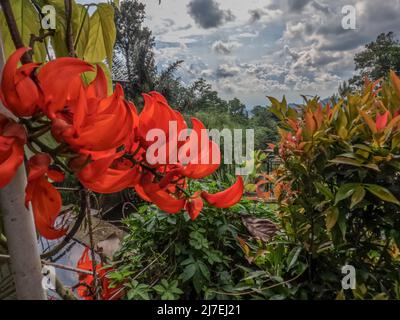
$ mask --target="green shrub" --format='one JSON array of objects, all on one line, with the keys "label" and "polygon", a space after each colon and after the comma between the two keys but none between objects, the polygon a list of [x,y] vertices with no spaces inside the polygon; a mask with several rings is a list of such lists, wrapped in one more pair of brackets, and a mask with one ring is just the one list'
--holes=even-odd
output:
[{"label": "green shrub", "polygon": [[[116,281],[123,282],[127,288],[127,299],[232,299],[249,298],[248,294],[242,295],[242,293],[250,290],[250,296],[259,296],[258,292],[253,290],[265,285],[266,281],[275,283],[281,280],[277,277],[271,280],[254,278],[254,272],[260,272],[259,266],[273,264],[277,257],[264,258],[264,254],[260,251],[257,258],[257,251],[266,249],[265,245],[260,241],[250,239],[248,232],[242,222],[242,217],[249,215],[260,217],[274,219],[274,215],[269,206],[259,202],[244,200],[239,204],[228,210],[217,209],[212,207],[205,207],[202,213],[195,221],[191,221],[186,214],[169,215],[162,212],[154,206],[145,205],[138,208],[137,212],[133,213],[124,221],[129,231],[121,249],[116,255],[114,261],[117,270],[111,277]],[[214,191],[219,188],[216,182],[201,182],[202,189]],[[251,250],[254,254],[254,258],[250,258]],[[246,245],[242,246],[245,238]],[[262,271],[265,278],[266,273]]]},{"label": "green shrub", "polygon": [[[280,205],[279,209],[283,228],[292,246],[301,246],[303,254],[299,258],[308,265],[307,278],[299,280],[298,284],[307,287],[308,298],[399,298],[400,260],[399,250],[400,242],[400,172],[400,81],[393,72],[389,83],[367,83],[363,92],[352,94],[330,105],[323,106],[316,98],[307,101],[301,110],[289,109],[285,103],[272,99],[271,111],[281,120],[280,129],[281,141],[276,150],[283,163],[274,175]],[[356,268],[357,289],[352,292],[341,290],[342,267],[348,263]]]}]

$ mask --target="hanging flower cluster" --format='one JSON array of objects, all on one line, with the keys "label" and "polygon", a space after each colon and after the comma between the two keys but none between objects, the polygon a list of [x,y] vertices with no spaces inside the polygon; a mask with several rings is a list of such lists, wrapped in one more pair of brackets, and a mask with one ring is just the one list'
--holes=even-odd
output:
[{"label": "hanging flower cluster", "polygon": [[[224,191],[214,194],[188,189],[188,179],[201,179],[211,174],[219,167],[220,153],[218,146],[212,141],[202,137],[204,126],[199,120],[192,118],[192,131],[186,138],[171,144],[170,124],[175,123],[178,133],[189,128],[181,114],[171,108],[163,96],[154,91],[144,95],[144,110],[139,114],[133,103],[125,100],[122,87],[117,84],[113,93],[108,95],[107,79],[102,69],[76,58],[59,58],[43,64],[29,63],[18,67],[19,59],[29,48],[21,48],[11,55],[4,68],[1,84],[0,96],[5,107],[18,118],[17,122],[0,114],[0,189],[10,182],[24,159],[24,146],[27,145],[34,154],[28,161],[28,184],[26,188],[26,204],[32,204],[37,229],[41,235],[49,239],[58,238],[65,234],[67,227],[55,228],[55,223],[61,208],[61,196],[51,182],[63,182],[65,170],[72,172],[84,187],[98,193],[114,193],[133,187],[141,198],[154,204],[167,213],[177,213],[185,209],[194,220],[203,209],[203,200],[217,208],[227,208],[239,202],[243,193],[243,179],[239,177],[234,185]],[[147,139],[154,128],[166,133],[164,147],[177,153],[190,154],[187,161],[181,162],[174,159],[169,151],[165,163],[148,161],[146,155],[155,142]],[[39,138],[49,134],[58,142],[58,147],[50,148]],[[96,72],[96,78],[87,85],[81,76],[87,72]],[[208,161],[212,158],[219,161]]]}]

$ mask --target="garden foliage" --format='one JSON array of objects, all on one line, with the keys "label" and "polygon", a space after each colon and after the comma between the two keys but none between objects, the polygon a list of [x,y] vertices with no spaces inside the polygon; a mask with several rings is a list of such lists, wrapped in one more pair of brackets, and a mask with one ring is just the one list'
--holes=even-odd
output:
[{"label": "garden foliage", "polygon": [[292,109],[271,97],[271,110],[281,121],[279,132],[282,140],[275,149],[283,163],[269,179],[275,181],[276,195],[279,201],[279,215],[288,240],[302,248],[301,258],[308,264],[307,279],[302,283],[307,285],[309,297],[324,298],[344,297],[340,282],[342,267],[347,264],[353,265],[357,272],[357,290],[345,296],[358,298],[395,297],[399,296],[400,194],[399,190],[400,150],[400,79],[391,71],[389,82],[366,82],[363,90],[323,106],[317,99],[307,100],[301,109]]}]

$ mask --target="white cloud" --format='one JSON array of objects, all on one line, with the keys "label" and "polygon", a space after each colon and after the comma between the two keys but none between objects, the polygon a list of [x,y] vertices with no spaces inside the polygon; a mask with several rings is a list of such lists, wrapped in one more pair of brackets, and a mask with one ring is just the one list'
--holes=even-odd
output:
[{"label": "white cloud", "polygon": [[232,41],[226,42],[220,40],[216,40],[212,45],[212,51],[218,54],[225,55],[231,54],[234,50],[240,47],[241,45],[240,43],[236,41]]},{"label": "white cloud", "polygon": [[[232,0],[228,1],[214,0],[223,12],[229,10],[236,17],[235,21],[223,24],[216,28],[204,29],[195,24],[186,7],[187,1],[175,0],[167,0],[160,7],[157,1],[146,1],[147,11],[153,18],[146,21],[150,28],[157,31],[156,41],[178,43],[175,47],[158,48],[156,57],[160,67],[178,59],[186,60],[181,71],[183,80],[190,81],[201,76],[206,78],[219,90],[228,97],[237,96],[249,104],[264,103],[266,94],[279,96],[286,93],[289,100],[299,100],[299,94],[318,94],[324,97],[333,93],[341,80],[351,77],[354,69],[353,56],[368,42],[372,41],[382,32],[394,31],[400,36],[400,0],[377,1],[373,0],[339,0],[334,2],[326,0]],[[341,26],[342,13],[341,9],[344,4],[355,4],[357,17],[357,30],[344,30]],[[167,19],[173,19],[173,26]]]}]

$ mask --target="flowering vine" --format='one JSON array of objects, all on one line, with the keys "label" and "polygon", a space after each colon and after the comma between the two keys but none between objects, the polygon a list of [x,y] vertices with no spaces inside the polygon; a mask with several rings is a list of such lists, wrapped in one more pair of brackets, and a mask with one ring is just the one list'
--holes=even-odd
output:
[{"label": "flowering vine", "polygon": [[[241,199],[244,187],[242,177],[237,177],[236,183],[226,190],[215,194],[189,190],[188,179],[201,179],[218,170],[219,162],[190,160],[184,163],[167,158],[167,163],[148,163],[145,153],[152,144],[147,139],[150,130],[157,129],[167,132],[171,122],[176,123],[179,130],[188,129],[188,125],[181,114],[171,108],[163,96],[155,91],[144,95],[144,110],[139,114],[133,103],[125,99],[122,87],[118,83],[113,93],[109,95],[106,77],[101,67],[92,65],[78,58],[62,57],[42,64],[29,63],[18,66],[19,60],[30,48],[19,48],[9,58],[3,70],[0,94],[3,105],[17,117],[17,122],[0,114],[0,189],[8,184],[28,154],[23,152],[26,145],[32,155],[28,160],[28,183],[26,187],[26,205],[32,204],[36,227],[41,236],[53,240],[64,235],[68,228],[65,224],[60,228],[54,227],[61,208],[61,196],[52,183],[63,181],[65,172],[73,173],[85,188],[98,193],[114,193],[132,187],[142,199],[153,203],[166,212],[172,214],[186,210],[194,221],[203,208],[203,201],[218,208],[226,208],[234,205]],[[172,148],[179,150],[198,150],[195,159],[207,160],[215,156],[220,159],[219,147],[211,140],[199,141],[204,126],[198,119],[192,118],[192,134]],[[87,72],[96,72],[95,80],[87,84],[81,76]],[[48,146],[42,138],[48,136],[57,142],[56,148]],[[211,151],[204,153],[203,147],[195,149],[190,148],[200,144],[207,145]]]}]

